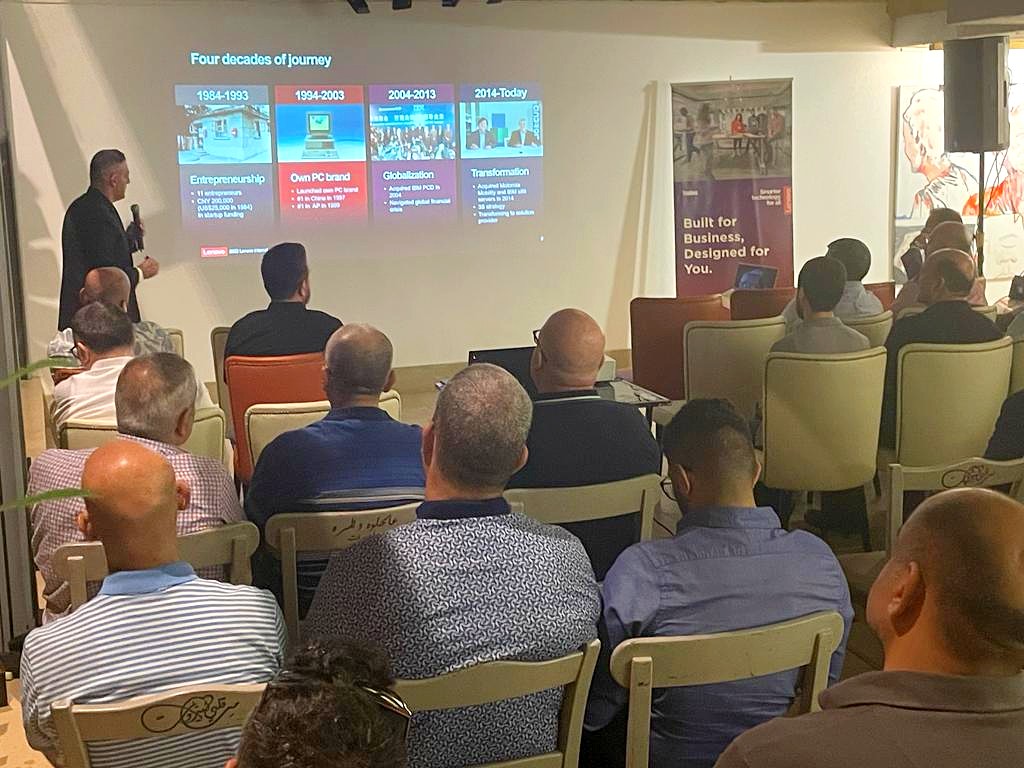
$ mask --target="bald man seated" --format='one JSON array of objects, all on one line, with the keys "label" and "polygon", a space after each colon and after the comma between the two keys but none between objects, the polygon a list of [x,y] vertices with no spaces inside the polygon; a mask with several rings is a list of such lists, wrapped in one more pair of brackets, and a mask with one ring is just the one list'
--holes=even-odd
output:
[{"label": "bald man seated", "polygon": [[[538,391],[528,443],[527,465],[513,477],[508,486],[517,488],[569,487],[613,482],[648,474],[659,474],[661,469],[660,449],[640,411],[632,405],[602,399],[595,389],[597,375],[604,358],[605,337],[597,321],[579,309],[565,309],[553,314],[538,332],[531,364],[531,376]],[[623,549],[639,540],[639,514],[564,525],[583,542],[599,582]]]},{"label": "bald man seated", "polygon": [[796,718],[778,718],[738,737],[720,759],[716,768],[973,768],[1020,765],[1024,751],[1024,557],[1024,505],[987,489],[956,489],[932,496],[913,513],[899,535],[893,558],[880,573],[869,594],[866,618],[884,645],[884,671],[861,674],[824,691],[819,700],[823,711]]},{"label": "bald man seated", "polygon": [[[127,360],[117,379],[113,397],[120,440],[146,446],[166,458],[179,478],[191,487],[190,501],[177,517],[179,536],[243,520],[242,509],[232,480],[219,460],[191,454],[183,448],[193,429],[197,386],[194,370],[188,362],[173,353],[164,352]],[[65,498],[45,501],[34,506],[31,513],[33,550],[36,566],[45,579],[43,623],[59,618],[67,612],[70,601],[69,586],[53,571],[52,556],[59,547],[83,540],[75,521],[83,506],[81,499]],[[94,449],[69,450],[53,449],[44,452],[30,464],[29,494],[79,486],[85,463]],[[211,568],[201,575],[211,578],[223,577],[223,568]]]},{"label": "bald man seated", "polygon": [[975,266],[972,257],[962,250],[942,249],[927,256],[918,280],[920,288],[920,301],[927,307],[926,311],[896,321],[886,341],[887,357],[880,441],[883,447],[895,447],[896,418],[897,372],[899,353],[904,346],[915,343],[958,344],[971,344],[995,341],[1004,335],[991,320],[972,309],[967,300],[976,282]]},{"label": "bald man seated", "polygon": [[[348,324],[332,333],[325,348],[324,387],[332,408],[323,419],[307,427],[282,434],[265,448],[258,460],[245,500],[246,516],[262,529],[273,515],[284,512],[353,510],[401,505],[423,499],[424,476],[420,452],[421,427],[397,422],[378,406],[380,394],[394,385],[393,346],[385,334],[367,324]],[[299,563],[299,591],[300,613],[304,615],[326,565],[326,559]],[[254,582],[280,595],[280,574],[278,560],[262,549],[255,558]]]},{"label": "bald man seated", "polygon": [[[56,765],[62,764],[50,706],[61,698],[80,703],[109,702],[200,683],[233,684],[266,682],[276,676],[287,644],[285,626],[272,596],[262,590],[202,579],[178,556],[177,514],[188,506],[191,490],[162,455],[137,442],[119,439],[96,449],[86,461],[81,481],[88,498],[77,522],[86,538],[103,543],[110,572],[97,596],[67,617],[28,633],[21,660],[23,719],[28,742]],[[155,744],[106,742],[92,753],[93,765],[130,768],[160,765],[221,766],[236,750],[240,731],[236,730],[156,740]]]},{"label": "bald man seated", "polygon": [[[84,284],[79,293],[79,308],[99,300],[120,308],[127,314],[131,289],[131,285],[125,272],[117,267],[101,267],[89,271],[86,275]],[[133,354],[137,356],[150,353],[175,351],[170,336],[164,328],[152,321],[144,320],[133,324]],[[58,333],[48,345],[47,354],[51,357],[70,357],[75,344],[72,330],[70,326]]]},{"label": "bald man seated", "polygon": [[[936,221],[921,234],[917,243],[908,253],[909,258],[916,258],[922,264],[932,254],[944,249],[955,249],[970,254],[972,246],[971,239],[960,217],[948,209],[936,209],[929,218],[930,223],[936,216]],[[920,276],[920,272],[903,286],[891,307],[895,317],[906,308],[922,306]],[[987,304],[984,281],[976,281],[966,299],[969,304],[976,306],[983,306]]]}]

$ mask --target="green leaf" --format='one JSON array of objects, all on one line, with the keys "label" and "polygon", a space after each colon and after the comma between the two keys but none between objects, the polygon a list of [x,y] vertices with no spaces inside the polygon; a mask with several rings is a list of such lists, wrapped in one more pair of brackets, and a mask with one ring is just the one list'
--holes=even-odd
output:
[{"label": "green leaf", "polygon": [[0,512],[10,509],[22,507],[28,507],[42,502],[78,498],[85,498],[91,495],[86,490],[78,488],[67,488],[63,489],[55,489],[19,499],[0,505]]},{"label": "green leaf", "polygon": [[41,369],[46,369],[66,367],[68,363],[67,359],[55,358],[47,358],[29,364],[17,370],[0,380],[0,388],[5,388],[16,381],[25,377]]}]

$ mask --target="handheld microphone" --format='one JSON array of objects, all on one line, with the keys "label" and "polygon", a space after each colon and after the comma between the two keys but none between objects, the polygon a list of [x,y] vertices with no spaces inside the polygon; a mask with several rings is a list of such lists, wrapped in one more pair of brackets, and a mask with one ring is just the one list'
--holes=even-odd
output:
[{"label": "handheld microphone", "polygon": [[132,204],[130,207],[135,228],[136,228],[135,237],[138,250],[144,250],[143,237],[141,232],[140,215],[140,206],[137,204]]}]

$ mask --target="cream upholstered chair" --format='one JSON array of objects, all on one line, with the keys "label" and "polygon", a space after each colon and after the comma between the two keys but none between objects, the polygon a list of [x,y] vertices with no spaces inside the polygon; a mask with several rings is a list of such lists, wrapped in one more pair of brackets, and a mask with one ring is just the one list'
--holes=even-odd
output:
[{"label": "cream upholstered chair", "polygon": [[511,503],[522,505],[523,514],[549,524],[562,524],[609,518],[634,513],[641,513],[641,540],[651,539],[654,513],[660,492],[660,477],[656,475],[645,475],[620,481],[585,486],[548,488],[510,489],[505,492],[505,498]]},{"label": "cream upholstered chair", "polygon": [[182,330],[175,328],[165,328],[175,352],[180,357],[185,358],[185,350],[184,335]]},{"label": "cream upholstered chair", "polygon": [[[763,481],[768,487],[796,491],[836,491],[861,486],[872,481],[875,474],[886,361],[886,349],[877,347],[861,352],[831,355],[809,355],[790,353],[772,353],[768,357],[764,373],[764,420]],[[866,517],[861,523],[865,549],[870,546]]]},{"label": "cream upholstered chair", "polygon": [[[277,437],[285,432],[303,428],[321,419],[330,412],[330,403],[326,400],[306,403],[258,404],[248,407],[245,416],[245,425],[252,465],[254,466],[265,447]],[[381,394],[378,406],[394,419],[401,420],[401,395],[396,391],[390,390]]]},{"label": "cream upholstered chair", "polygon": [[858,317],[844,318],[843,323],[848,327],[861,333],[868,338],[871,347],[883,347],[893,324],[893,314],[890,310],[876,315]]},{"label": "cream upholstered chair", "polygon": [[[275,514],[267,522],[265,528],[265,544],[281,561],[284,617],[288,630],[290,643],[294,645],[299,642],[300,634],[297,565],[300,555],[318,554],[321,558],[332,552],[349,548],[363,539],[401,525],[414,522],[419,502],[388,508],[379,508],[357,511],[331,511]],[[388,498],[378,496],[360,501],[387,504]],[[404,492],[398,500],[408,500],[409,494]],[[356,503],[361,499],[346,499],[346,503]]]},{"label": "cream upholstered chair", "polygon": [[785,336],[785,322],[781,317],[736,321],[693,321],[684,328],[684,382],[688,400],[703,398],[726,398],[748,419],[753,417],[756,404],[761,401],[764,366],[771,346]]},{"label": "cream upholstered chair", "polygon": [[[181,536],[177,538],[180,557],[196,569],[217,566],[228,567],[228,581],[233,584],[251,584],[252,577],[250,560],[259,543],[259,531],[253,523],[244,521]],[[52,560],[55,573],[69,585],[71,610],[77,609],[88,600],[87,583],[102,581],[109,573],[105,551],[102,542],[82,542],[60,546],[53,555]]]},{"label": "cream upholstered chair", "polygon": [[654,689],[730,682],[805,667],[804,677],[800,690],[797,715],[818,710],[818,695],[827,686],[830,661],[843,636],[844,626],[842,617],[837,612],[820,612],[777,624],[736,631],[705,635],[630,639],[617,646],[611,654],[611,675],[618,684],[629,691],[626,768],[647,768],[649,757],[652,694]]},{"label": "cream upholstered chair", "polygon": [[1024,388],[1024,337],[1013,340],[1013,346],[1009,394],[1014,394]]},{"label": "cream upholstered chair", "polygon": [[[92,768],[88,745],[94,742],[120,741],[139,742],[146,739],[155,751],[160,749],[160,740],[187,735],[199,737],[221,730],[240,729],[260,701],[266,684],[241,685],[198,685],[177,688],[159,693],[104,704],[76,704],[65,698],[52,703],[52,715],[65,768]],[[164,748],[170,753],[161,755],[168,760],[168,765],[181,765],[173,760],[172,753],[180,755],[183,746],[180,739]],[[234,755],[225,738],[225,753],[217,764],[222,765]]]},{"label": "cream upholstered chair", "polygon": [[[211,330],[210,338],[214,365],[215,382],[219,407],[230,417],[230,397],[224,375],[224,364],[226,343],[231,327],[218,326]],[[233,439],[233,426],[229,417],[228,420],[228,437]]]},{"label": "cream upholstered chair", "polygon": [[556,750],[549,753],[489,764],[478,768],[577,768],[587,699],[601,643],[594,639],[581,650],[559,659],[539,662],[499,661],[484,663],[438,677],[418,680],[398,680],[393,688],[414,713],[483,705],[520,697],[554,688],[564,688]]}]

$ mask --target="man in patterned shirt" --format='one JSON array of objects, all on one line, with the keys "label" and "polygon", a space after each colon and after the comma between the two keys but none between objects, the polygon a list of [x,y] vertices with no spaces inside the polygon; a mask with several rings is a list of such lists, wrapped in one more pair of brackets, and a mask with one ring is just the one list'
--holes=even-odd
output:
[{"label": "man in patterned shirt", "polygon": [[[192,455],[181,448],[191,434],[195,410],[196,382],[194,371],[188,362],[171,353],[160,353],[133,359],[126,364],[117,382],[115,400],[120,439],[141,443],[168,459],[178,479],[188,485],[190,500],[178,517],[178,535],[196,532],[243,519],[242,510],[232,481],[221,464],[214,459]],[[46,606],[43,616],[44,623],[63,615],[69,607],[69,588],[54,572],[51,563],[52,554],[62,545],[84,540],[76,521],[84,506],[79,498],[40,502],[32,511],[32,544],[36,565],[44,577]],[[31,464],[29,493],[79,486],[83,467],[93,449],[65,450],[47,450]],[[218,569],[202,573],[206,578],[218,578]]]},{"label": "man in patterned shirt", "polygon": [[[455,375],[439,395],[432,423],[424,429],[422,449],[426,476],[425,503],[419,507],[417,521],[371,538],[333,556],[316,594],[307,619],[307,634],[383,643],[399,678],[428,678],[494,660],[541,661],[569,654],[594,638],[601,603],[589,560],[580,542],[566,530],[514,514],[501,495],[509,478],[525,464],[532,406],[528,395],[510,374],[492,365],[477,364]],[[485,706],[424,713],[415,716],[410,735],[409,763],[420,768],[449,768],[508,760],[549,752],[556,746],[562,691],[557,689]]]}]

